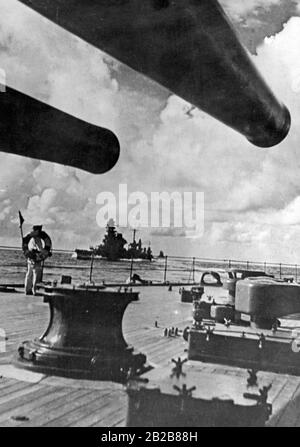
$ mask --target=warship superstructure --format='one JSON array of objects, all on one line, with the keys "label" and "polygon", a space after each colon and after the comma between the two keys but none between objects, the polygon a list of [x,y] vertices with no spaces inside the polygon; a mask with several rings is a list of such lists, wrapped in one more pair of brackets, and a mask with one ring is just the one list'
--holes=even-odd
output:
[{"label": "warship superstructure", "polygon": [[97,257],[105,259],[109,261],[115,261],[127,259],[138,259],[151,261],[153,257],[152,251],[150,247],[143,247],[141,239],[137,242],[135,238],[136,230],[133,230],[133,239],[131,243],[129,243],[126,249],[127,242],[121,233],[117,232],[114,221],[111,218],[108,222],[106,229],[106,233],[101,244],[95,247],[92,247],[88,250],[75,249],[74,256],[76,259],[87,260],[93,257]]}]

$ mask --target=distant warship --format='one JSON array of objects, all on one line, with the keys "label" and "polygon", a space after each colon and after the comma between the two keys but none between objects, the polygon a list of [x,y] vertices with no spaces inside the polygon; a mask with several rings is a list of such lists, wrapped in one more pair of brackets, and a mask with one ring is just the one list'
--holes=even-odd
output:
[{"label": "distant warship", "polygon": [[[154,258],[150,247],[143,247],[141,239],[137,242],[135,238],[136,234],[136,229],[133,230],[133,238],[132,242],[128,244],[121,233],[117,232],[113,219],[110,219],[107,224],[106,229],[106,233],[101,244],[95,247],[92,247],[88,250],[75,249],[73,257],[82,260],[87,260],[92,258],[92,256],[103,258],[112,261],[116,261],[124,259],[141,259],[150,261]],[[125,248],[127,244],[129,248]]]}]

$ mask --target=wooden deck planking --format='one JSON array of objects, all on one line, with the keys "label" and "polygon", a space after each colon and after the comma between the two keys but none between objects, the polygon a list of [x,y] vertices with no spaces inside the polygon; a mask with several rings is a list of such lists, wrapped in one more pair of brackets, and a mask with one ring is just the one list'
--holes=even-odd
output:
[{"label": "wooden deck planking", "polygon": [[85,394],[77,399],[73,400],[72,405],[68,403],[60,407],[56,414],[54,418],[49,418],[48,422],[42,424],[42,426],[64,426],[66,422],[68,424],[72,423],[77,414],[76,410],[88,407],[92,403],[96,401],[99,402],[101,401],[105,403],[110,401],[108,396],[112,393],[106,393],[104,394],[100,392],[90,391],[85,390]]},{"label": "wooden deck planking", "polygon": [[59,398],[65,398],[69,393],[69,389],[60,388],[56,389],[54,388],[50,390],[48,386],[47,389],[42,390],[34,396],[32,395],[30,396],[30,400],[26,399],[26,400],[22,405],[19,401],[10,409],[6,408],[1,408],[0,419],[0,426],[19,426],[24,422],[21,420],[12,420],[12,416],[23,416],[28,417],[29,421],[35,417],[39,416],[41,409],[45,405],[49,402],[55,402]]},{"label": "wooden deck planking", "polygon": [[1,376],[0,379],[0,394],[2,388],[6,388],[14,384],[15,383],[15,379],[12,379],[7,377]]},{"label": "wooden deck planking", "polygon": [[273,413],[268,423],[270,427],[280,425],[280,421],[286,411],[288,406],[291,399],[298,387],[300,382],[300,378],[295,376],[286,377],[286,382],[284,386],[276,397],[272,402],[273,408]]},{"label": "wooden deck planking", "polygon": [[125,419],[126,415],[127,401],[127,396],[124,388],[124,390],[118,393],[114,392],[109,394],[106,398],[94,403],[94,411],[91,411],[90,406],[85,409],[85,414],[83,411],[78,419],[78,415],[71,421],[66,425],[73,426],[82,426],[80,427],[88,426],[92,426],[99,423],[105,419],[110,418],[106,425],[112,425],[114,420],[114,414],[117,412],[122,414],[122,418]]},{"label": "wooden deck planking", "polygon": [[[52,377],[43,378],[39,383],[30,383],[4,377],[0,381],[0,426],[16,426],[20,427],[39,426],[125,426],[127,398],[124,388],[110,382],[91,382]],[[169,292],[165,289],[156,289],[152,297],[150,289],[144,288],[140,302],[131,304],[125,314],[123,327],[125,338],[136,350],[146,354],[149,362],[155,365],[172,367],[171,359],[179,356],[186,357],[185,349],[187,345],[181,337],[163,337],[164,328],[172,326],[181,329],[191,324],[192,305],[180,302],[178,291]],[[6,343],[7,352],[0,355],[0,364],[7,362],[16,351],[20,342],[40,336],[46,329],[49,317],[48,305],[42,303],[42,297],[26,297],[22,294],[0,294],[0,327],[5,329],[8,339]],[[271,373],[264,373],[265,384],[273,382],[273,386],[270,391],[269,398],[273,405],[273,413],[268,425],[300,425],[300,378],[293,376],[276,375]],[[218,374],[227,374],[241,377],[246,373],[241,369],[211,364],[204,364],[200,367],[203,371]],[[29,417],[29,421],[12,419],[19,416]],[[154,327],[157,320],[159,328]]]},{"label": "wooden deck planking", "polygon": [[106,406],[101,412],[101,414],[99,414],[99,418],[97,422],[92,424],[91,426],[96,427],[104,427],[111,426],[116,419],[116,415],[120,414],[121,409],[123,409],[124,413],[124,420],[126,416],[127,397],[124,393],[123,397],[120,393],[116,399],[112,401],[110,405]]},{"label": "wooden deck planking", "polygon": [[[14,379],[5,379],[5,384],[0,384],[2,390],[0,402],[0,426],[17,426],[21,427],[32,426],[83,426],[98,425],[102,426],[124,424],[126,413],[127,396],[124,390],[114,390],[114,386],[108,382],[103,390],[99,391],[55,386],[59,380],[55,378],[51,387],[51,378],[47,378],[46,383],[43,379],[40,384],[25,383]],[[48,306],[40,302],[41,298],[26,297],[22,294],[1,294],[0,299],[1,310],[0,321],[0,327],[4,328],[8,339],[6,343],[7,352],[0,357],[0,364],[7,362],[16,351],[19,344],[26,339],[31,339],[41,335],[47,327],[49,316]],[[157,314],[161,327],[157,328],[153,324],[149,323],[149,316],[144,314],[141,322],[140,316],[134,312],[131,316],[129,311],[127,322],[125,313],[124,335],[129,344],[133,344],[140,351],[149,350],[151,360],[155,362],[162,358],[168,362],[174,354],[180,352],[184,343],[181,339],[164,337],[162,322],[167,326],[175,325],[173,321],[169,321],[169,310],[170,304],[166,303],[165,308],[167,314],[162,318]],[[177,327],[186,325],[187,319],[181,320],[177,317]],[[192,306],[185,306],[186,311],[190,312]],[[61,382],[70,383],[69,379],[61,379]],[[29,421],[23,421],[22,416],[28,417]],[[178,302],[174,301],[175,307],[182,305]],[[20,416],[20,420],[11,419]],[[179,295],[174,297],[179,300]],[[171,297],[169,292],[167,298]]]},{"label": "wooden deck planking", "polygon": [[5,403],[5,396],[9,396],[9,399],[16,393],[20,390],[25,390],[28,388],[29,390],[32,385],[31,383],[14,380],[13,383],[10,384],[5,387],[6,388],[1,389],[0,402],[0,406],[4,401]]},{"label": "wooden deck planking", "polygon": [[52,421],[56,420],[60,417],[62,417],[66,414],[82,405],[90,400],[92,400],[93,392],[85,390],[80,389],[79,390],[66,388],[66,394],[48,402],[43,402],[39,407],[34,409],[28,413],[30,420],[20,425],[20,427],[27,427],[51,425]]},{"label": "wooden deck planking", "polygon": [[300,411],[300,382],[299,380],[298,386],[296,386],[294,390],[291,391],[289,403],[285,405],[282,412],[281,413],[276,425],[284,427],[288,427],[295,426],[299,417]]},{"label": "wooden deck planking", "polygon": [[47,390],[44,386],[39,383],[35,384],[29,383],[31,384],[17,381],[16,384],[21,386],[11,387],[7,393],[1,393],[0,400],[0,413],[7,410],[14,408],[19,405],[28,400],[27,398],[34,399],[36,395],[39,395],[41,391],[47,392]]},{"label": "wooden deck planking", "polygon": [[114,413],[113,418],[111,418],[111,427],[126,427],[126,412],[123,410],[119,410],[118,412]]},{"label": "wooden deck planking", "polygon": [[[275,377],[271,380],[266,381],[262,384],[265,385],[272,384],[272,386],[269,392],[268,393],[268,403],[272,405],[272,412],[271,416],[275,414],[274,412],[277,410],[277,403],[275,406],[274,403],[276,402],[280,395],[283,391],[287,382],[287,377],[285,376],[279,375],[275,375]],[[270,419],[269,417],[269,423]]]},{"label": "wooden deck planking", "polygon": [[[127,401],[126,400],[125,391],[121,392],[119,391],[118,393],[114,392],[107,393],[106,395],[97,396],[95,399],[86,405],[74,410],[60,419],[59,426],[90,426],[94,423],[98,421],[101,416],[103,409],[109,405],[116,400],[118,394],[124,394],[123,400]],[[121,406],[123,411],[125,411],[124,405],[118,405]],[[124,402],[121,403],[124,404]]]}]

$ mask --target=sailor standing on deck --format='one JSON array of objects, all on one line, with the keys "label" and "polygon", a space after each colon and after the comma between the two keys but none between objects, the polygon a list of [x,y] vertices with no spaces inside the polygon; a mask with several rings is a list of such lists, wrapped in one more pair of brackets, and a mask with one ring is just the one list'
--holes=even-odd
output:
[{"label": "sailor standing on deck", "polygon": [[27,259],[27,273],[25,279],[25,291],[26,295],[36,295],[36,286],[42,279],[43,263],[45,259],[51,256],[51,252],[52,244],[51,240],[47,233],[42,230],[42,225],[35,225],[32,230],[33,231],[23,238],[23,248],[24,254]]}]

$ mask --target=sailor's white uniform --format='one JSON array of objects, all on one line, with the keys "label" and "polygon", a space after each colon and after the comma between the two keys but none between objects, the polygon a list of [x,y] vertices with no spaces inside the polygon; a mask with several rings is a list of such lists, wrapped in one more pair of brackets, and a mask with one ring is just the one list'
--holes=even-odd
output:
[{"label": "sailor's white uniform", "polygon": [[49,253],[45,248],[45,243],[39,236],[31,238],[28,244],[28,251],[36,251],[36,260],[30,259],[27,260],[27,273],[25,279],[25,293],[27,294],[36,293],[36,286],[42,279],[42,264],[43,260],[47,258]]}]

